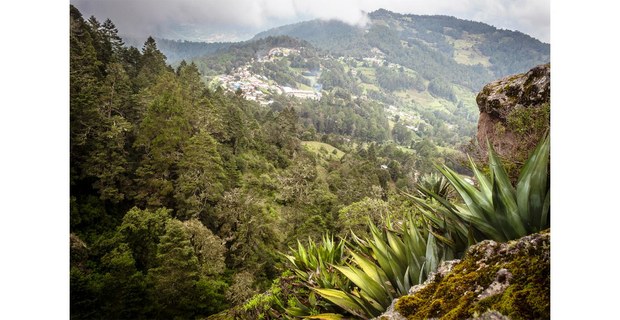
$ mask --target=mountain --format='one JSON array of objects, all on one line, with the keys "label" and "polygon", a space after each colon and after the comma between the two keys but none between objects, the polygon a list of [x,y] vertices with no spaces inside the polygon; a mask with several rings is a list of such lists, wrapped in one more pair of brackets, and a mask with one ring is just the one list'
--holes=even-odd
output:
[{"label": "mountain", "polygon": [[[181,40],[173,40],[161,38],[155,38],[159,49],[166,57],[168,63],[176,65],[183,60],[190,60],[199,57],[211,55],[222,50],[224,50],[234,44],[231,42],[211,42],[213,43]],[[133,46],[139,49],[143,45],[147,38],[142,38],[127,36],[123,36],[123,39],[126,46]]]},{"label": "mountain", "polygon": [[315,20],[279,27],[257,34],[253,39],[259,39],[270,36],[285,35],[305,40],[319,48],[327,50],[337,55],[347,55],[357,57],[366,57],[376,55],[384,55],[387,59],[418,71],[429,80],[437,77],[466,86],[476,91],[480,90],[483,84],[506,75],[525,72],[535,65],[550,62],[550,46],[520,32],[499,29],[483,23],[459,19],[454,17],[437,15],[432,16],[396,13],[381,9],[369,14],[370,22],[363,28],[354,27],[338,21],[329,21]]},{"label": "mountain", "polygon": [[[299,96],[319,98],[322,94],[343,92],[353,98],[369,99],[382,103],[389,115],[391,139],[405,146],[425,138],[431,139],[435,144],[453,148],[467,143],[468,139],[475,134],[478,112],[475,97],[484,84],[507,75],[524,72],[537,65],[550,62],[550,46],[520,32],[497,29],[487,24],[444,16],[430,16],[394,13],[386,10],[378,10],[367,15],[371,21],[364,27],[356,27],[337,21],[312,20],[279,27],[257,34],[253,39],[221,48],[208,56],[192,59],[212,86],[222,86],[233,91],[241,88],[245,97],[266,104],[273,102],[275,96],[291,88]],[[280,48],[293,49],[290,55],[270,56],[270,50]],[[326,133],[315,123],[316,132]]]}]

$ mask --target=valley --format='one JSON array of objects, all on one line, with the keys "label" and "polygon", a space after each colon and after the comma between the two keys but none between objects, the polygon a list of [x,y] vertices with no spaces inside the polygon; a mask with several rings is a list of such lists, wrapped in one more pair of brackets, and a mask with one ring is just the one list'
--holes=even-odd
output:
[{"label": "valley", "polygon": [[[86,18],[74,5],[70,6],[70,193],[71,317],[77,319],[298,319],[368,319],[382,315],[397,298],[403,302],[396,306],[403,314],[450,315],[472,317],[488,305],[517,318],[544,318],[549,314],[547,262],[541,252],[540,286],[530,287],[522,272],[511,271],[525,283],[505,284],[506,294],[479,302],[469,295],[464,308],[419,308],[409,289],[424,282],[445,263],[464,257],[468,249],[483,241],[511,242],[527,236],[537,240],[536,253],[548,248],[549,210],[549,45],[524,34],[454,17],[401,14],[382,9],[367,13],[368,23],[360,26],[320,18],[265,30],[246,42],[204,43],[153,38],[124,40],[111,19]],[[511,292],[520,291],[535,307],[515,310]],[[478,140],[480,118],[486,121],[485,135],[496,138],[490,146]],[[502,146],[517,141],[518,158],[504,155]],[[496,274],[475,275],[485,287]],[[511,97],[496,103],[490,93]],[[520,263],[498,259],[509,268]],[[504,266],[492,265],[489,272]]]}]

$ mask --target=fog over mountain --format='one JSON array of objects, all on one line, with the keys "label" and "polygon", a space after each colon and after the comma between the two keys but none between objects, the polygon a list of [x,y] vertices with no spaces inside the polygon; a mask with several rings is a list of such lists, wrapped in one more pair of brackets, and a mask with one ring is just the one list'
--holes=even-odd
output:
[{"label": "fog over mountain", "polygon": [[163,38],[199,41],[232,41],[247,40],[260,31],[277,26],[315,18],[339,20],[354,25],[363,25],[368,21],[366,13],[382,8],[392,11],[402,13],[451,15],[459,18],[484,22],[499,28],[522,31],[544,42],[549,42],[550,4],[548,0],[525,0],[521,1],[501,0],[496,1],[478,0],[453,1],[443,0],[389,0],[385,1],[355,0],[334,1],[320,0],[310,2],[298,0],[213,0],[209,1],[179,0],[160,2],[144,0],[72,0],[71,2],[87,16],[108,17],[114,21],[122,34],[134,36],[144,36],[151,35]]}]

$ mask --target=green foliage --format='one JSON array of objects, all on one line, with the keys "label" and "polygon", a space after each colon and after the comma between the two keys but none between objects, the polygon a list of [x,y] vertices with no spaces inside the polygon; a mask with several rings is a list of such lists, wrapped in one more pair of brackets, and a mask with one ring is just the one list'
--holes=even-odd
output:
[{"label": "green foliage", "polygon": [[[124,46],[112,21],[84,20],[77,8],[70,6],[70,107],[71,303],[72,319],[202,318],[232,307],[223,315],[240,318],[281,318],[285,317],[340,318],[336,313],[350,314],[312,289],[341,290],[337,295],[355,302],[361,315],[375,314],[389,298],[401,294],[440,260],[453,255],[469,241],[466,223],[455,218],[443,207],[442,216],[427,214],[442,207],[436,203],[404,228],[399,220],[413,209],[394,193],[394,184],[411,189],[417,173],[431,170],[430,162],[443,159],[440,138],[456,140],[443,122],[465,124],[456,121],[469,115],[419,109],[421,141],[407,129],[404,117],[391,133],[401,146],[390,143],[390,125],[384,104],[366,98],[358,80],[360,59],[323,59],[311,45],[285,36],[226,46],[231,50],[195,63],[180,62],[173,70],[153,38],[148,38],[141,49]],[[302,48],[299,55],[281,58],[268,68],[286,81],[305,82],[294,68],[307,68],[329,89],[318,102],[275,95],[272,107],[264,107],[222,90],[208,90],[203,83],[204,71],[221,73],[246,63],[275,46]],[[436,51],[417,49],[419,56],[401,57],[403,68],[378,71],[367,65],[369,87],[396,79],[395,87],[422,86],[427,74],[411,70],[412,63],[424,65]],[[398,32],[373,26],[368,36],[355,34],[368,40],[368,48],[377,47],[392,58],[403,52]],[[283,257],[277,251],[308,237],[308,249],[299,243],[292,257]],[[369,229],[369,236],[355,241],[345,250],[348,228],[361,236]],[[329,143],[322,150],[318,142],[305,143],[313,152],[301,148],[301,138]],[[278,277],[285,262],[296,274]],[[378,227],[368,228],[363,221],[368,214]],[[341,24],[340,35],[356,29]],[[462,75],[458,69],[455,78],[445,78],[449,84]],[[403,253],[415,243],[419,251]],[[367,276],[376,283],[364,286]],[[393,218],[393,227],[381,217]],[[356,41],[342,36],[341,43]],[[438,50],[447,50],[436,40]],[[261,295],[249,296],[270,289]]]},{"label": "green foliage", "polygon": [[289,248],[293,255],[284,255],[291,264],[291,269],[295,275],[297,280],[303,284],[304,290],[295,294],[290,298],[285,309],[286,314],[297,317],[308,316],[315,314],[321,311],[336,311],[335,306],[322,299],[310,290],[316,288],[348,288],[349,284],[348,280],[336,271],[336,266],[342,265],[347,257],[345,254],[345,242],[342,240],[334,241],[333,237],[324,234],[321,242],[316,243],[312,239],[308,239],[308,243],[307,247],[303,246],[298,239],[297,249]]},{"label": "green foliage", "polygon": [[245,271],[243,271],[234,275],[231,285],[226,292],[226,299],[236,305],[240,304],[257,293],[256,289],[253,286],[255,282],[255,279],[252,273]]},{"label": "green foliage", "polygon": [[451,86],[444,81],[440,78],[435,78],[429,82],[428,89],[431,94],[441,97],[454,102],[458,99],[457,98]]},{"label": "green foliage", "polygon": [[[543,139],[522,169],[516,187],[513,187],[498,157],[489,145],[489,159],[491,174],[490,178],[481,173],[472,162],[472,170],[480,187],[476,188],[455,172],[447,167],[439,168],[440,172],[448,179],[463,201],[464,205],[452,204],[442,197],[427,190],[425,192],[441,203],[443,208],[437,211],[443,216],[453,221],[458,221],[468,224],[474,231],[473,235],[477,240],[490,239],[498,241],[505,241],[518,238],[548,228],[550,224],[550,198],[548,173],[550,141],[548,136]],[[469,234],[461,229],[461,236]]]},{"label": "green foliage", "polygon": [[170,210],[162,208],[155,211],[145,210],[141,210],[134,206],[123,218],[123,222],[117,229],[118,241],[127,243],[134,256],[138,270],[145,271],[155,265],[156,255],[160,236],[164,235],[167,224],[170,218]]},{"label": "green foliage", "polygon": [[369,235],[368,221],[370,220],[374,225],[384,225],[387,218],[389,218],[389,207],[387,202],[380,199],[375,199],[366,197],[362,200],[351,204],[339,210],[338,214],[338,224],[342,231],[351,231],[357,235],[361,235],[364,236]]},{"label": "green foliage", "polygon": [[199,280],[199,263],[189,239],[189,235],[182,222],[175,220],[171,220],[166,226],[166,231],[157,247],[157,267],[150,269],[148,273],[149,280],[153,285],[154,292],[156,292],[155,300],[156,304],[155,308],[159,310],[159,314],[163,317],[182,316],[186,317],[192,314],[192,293],[194,289],[195,282]]},{"label": "green foliage", "polygon": [[396,123],[393,128],[392,131],[392,136],[397,143],[401,145],[409,146],[411,143],[414,136],[414,134],[411,130],[401,123]]},{"label": "green foliage", "polygon": [[423,175],[420,179],[417,190],[421,196],[428,200],[433,199],[432,194],[436,195],[443,198],[448,198],[452,190],[451,186],[448,180],[442,175],[433,172],[428,174]]},{"label": "green foliage", "polygon": [[212,206],[221,198],[224,190],[224,185],[222,182],[226,179],[224,170],[222,160],[217,150],[217,143],[206,131],[202,131],[192,137],[183,148],[183,158],[178,162],[178,166],[180,174],[176,181],[175,195],[178,205],[178,211],[177,215],[184,218],[197,217],[206,213],[208,208]]},{"label": "green foliage", "polygon": [[225,269],[225,258],[226,248],[222,239],[215,235],[197,219],[194,219],[183,222],[183,223],[189,235],[189,239],[193,247],[201,267],[200,274],[203,275],[215,275],[223,273]]},{"label": "green foliage", "polygon": [[317,293],[355,316],[366,319],[378,316],[389,306],[394,298],[407,294],[410,287],[423,282],[431,272],[436,269],[441,259],[445,257],[447,253],[438,243],[434,235],[419,227],[413,218],[409,217],[400,227],[379,229],[370,222],[372,238],[361,239],[354,236],[356,244],[349,252],[352,257],[351,262],[335,268],[356,286],[349,288],[318,288],[314,289]]},{"label": "green foliage", "polygon": [[[266,203],[262,203],[254,196],[238,188],[225,193],[215,209],[213,215],[208,217],[209,222],[213,224],[213,229],[217,231],[217,235],[225,241],[228,249],[226,265],[236,268],[243,266],[258,273],[271,267],[274,262],[275,251],[281,240],[281,236],[275,228],[279,215],[275,208]],[[262,269],[257,269],[260,265]]]},{"label": "green foliage", "polygon": [[411,76],[402,71],[398,71],[393,68],[385,67],[376,67],[376,77],[378,82],[381,87],[389,91],[393,91],[414,88],[419,91],[427,90],[423,80],[418,76]]},{"label": "green foliage", "polygon": [[284,255],[292,264],[294,272],[300,280],[307,284],[308,287],[334,288],[341,287],[345,285],[342,278],[335,272],[334,265],[340,265],[344,260],[345,256],[344,245],[344,241],[334,241],[333,237],[324,234],[321,242],[317,244],[312,239],[308,239],[308,244],[306,249],[298,239],[296,251],[291,248],[292,255]]}]

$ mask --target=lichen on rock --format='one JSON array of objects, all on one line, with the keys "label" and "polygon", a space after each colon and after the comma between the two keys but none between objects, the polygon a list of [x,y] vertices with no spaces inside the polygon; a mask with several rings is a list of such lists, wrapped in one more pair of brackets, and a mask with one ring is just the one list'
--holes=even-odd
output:
[{"label": "lichen on rock", "polygon": [[396,319],[400,316],[411,319],[549,319],[550,312],[550,231],[546,230],[508,243],[499,243],[490,240],[484,241],[469,248],[465,256],[461,261],[444,263],[443,269],[433,275],[422,285],[411,290],[411,294],[400,298],[395,305],[395,315],[385,319]]}]

